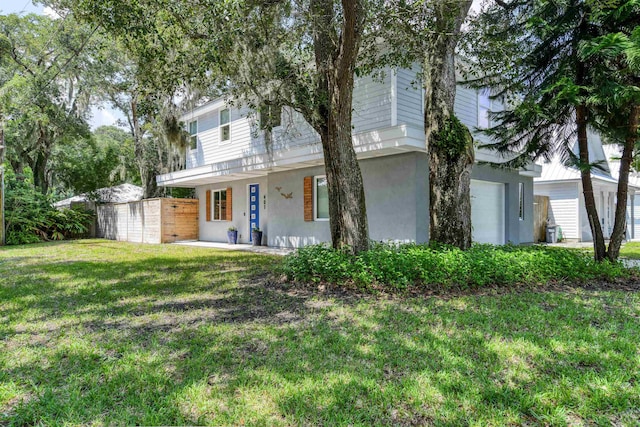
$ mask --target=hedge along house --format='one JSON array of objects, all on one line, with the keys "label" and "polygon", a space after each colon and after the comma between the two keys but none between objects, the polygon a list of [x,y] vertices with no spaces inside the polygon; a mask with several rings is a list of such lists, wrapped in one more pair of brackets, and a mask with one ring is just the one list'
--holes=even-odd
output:
[{"label": "hedge along house", "polygon": [[[260,127],[260,117],[243,108],[232,108],[221,99],[202,105],[183,117],[191,136],[186,169],[157,177],[158,185],[194,188],[200,201],[200,241],[225,242],[228,227],[238,227],[239,242],[250,243],[252,227],[259,227],[263,232],[263,243],[277,247],[296,247],[330,241],[327,192],[323,160],[323,152],[319,137],[300,115],[285,107],[270,116],[280,120],[267,139]],[[423,93],[412,84],[416,72],[401,69],[387,72],[382,80],[365,77],[356,80],[353,107],[353,142],[362,170],[371,239],[408,242],[427,242],[429,237],[429,172],[423,121]],[[520,243],[533,242],[533,177],[539,175],[539,166],[535,165],[526,170],[508,170],[477,164],[473,168],[471,184],[473,239],[477,242],[501,244],[508,242]],[[455,106],[457,116],[470,128],[489,126],[487,112],[492,107],[487,95],[467,88],[459,88]],[[500,161],[491,152],[476,150],[476,161]]]},{"label": "hedge along house", "polygon": [[[542,175],[535,178],[534,189],[534,194],[549,197],[548,223],[559,225],[562,231],[562,237],[567,240],[588,242],[593,240],[592,234],[587,215],[584,198],[580,172],[577,168],[565,165],[556,157],[551,163],[542,164]],[[613,230],[617,197],[618,174],[619,166],[615,164],[615,152],[614,147],[605,149],[599,136],[589,131],[589,148],[590,162],[597,164],[598,168],[592,169],[591,175],[593,184],[596,207],[605,239],[609,238]],[[627,238],[633,237],[632,220],[636,214],[640,223],[640,201],[638,199],[638,212],[634,215],[635,195],[636,191],[640,191],[639,182],[630,177],[629,184],[629,195],[627,203]],[[576,141],[574,152],[578,150]],[[640,234],[640,224],[637,230]]]}]

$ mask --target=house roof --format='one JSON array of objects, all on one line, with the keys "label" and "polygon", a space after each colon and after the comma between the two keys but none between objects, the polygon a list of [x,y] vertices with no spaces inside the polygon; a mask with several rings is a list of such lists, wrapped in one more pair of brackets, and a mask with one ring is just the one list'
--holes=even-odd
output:
[{"label": "house roof", "polygon": [[100,203],[123,203],[142,200],[143,194],[143,189],[138,186],[126,183],[117,186],[102,188],[90,193],[85,193],[54,203],[54,207],[61,207],[68,206],[72,203],[76,202],[93,201]]},{"label": "house roof", "polygon": [[[617,185],[618,181],[620,165],[619,159],[621,155],[620,148],[616,145],[602,145],[599,138],[589,138],[595,142],[590,145],[589,149],[592,162],[599,162],[603,170],[597,168],[592,171],[591,175],[593,179]],[[535,179],[535,183],[567,181],[579,181],[581,178],[579,170],[574,167],[566,166],[556,158],[550,162],[543,164],[541,177]],[[629,186],[636,191],[640,191],[640,173],[636,172],[631,172],[629,179]]]},{"label": "house roof", "polygon": [[[620,160],[622,153],[618,145],[606,145],[602,147],[605,153],[605,154],[609,160],[609,164],[611,169],[611,174],[617,179],[619,176],[620,164]],[[629,177],[629,186],[636,188],[636,191],[640,191],[640,172],[635,171],[631,170]]]},{"label": "house roof", "polygon": [[[552,162],[542,164],[542,173],[539,178],[535,178],[535,182],[578,181],[582,178],[578,169],[574,167],[569,167],[564,165],[558,160],[553,160]],[[593,179],[599,180],[605,182],[616,184],[618,180],[605,171],[594,169],[591,174]]]},{"label": "house roof", "polygon": [[[591,175],[593,179],[606,183],[617,184],[617,173],[613,174],[611,158],[606,152],[599,135],[589,129],[588,135],[590,163],[598,164],[599,167],[592,169]],[[579,181],[581,178],[580,171],[575,167],[564,165],[557,156],[551,162],[542,164],[542,173],[540,177],[535,179],[535,183],[566,181]],[[578,151],[578,145],[576,141],[573,148],[573,152],[577,155]]]}]

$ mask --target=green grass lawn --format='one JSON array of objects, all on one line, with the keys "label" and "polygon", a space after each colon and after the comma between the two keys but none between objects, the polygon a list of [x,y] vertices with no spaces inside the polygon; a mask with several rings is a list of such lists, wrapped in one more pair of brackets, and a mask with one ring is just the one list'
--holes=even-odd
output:
[{"label": "green grass lawn", "polygon": [[624,243],[621,249],[621,257],[631,259],[640,259],[640,242],[627,242],[629,243]]},{"label": "green grass lawn", "polygon": [[569,289],[491,293],[428,298],[360,296],[347,292],[322,292],[269,280],[265,274],[280,259],[261,255],[164,245],[140,245],[94,240],[0,249],[0,425],[135,425],[173,425],[194,424],[231,425],[638,425],[640,418],[640,292]]}]

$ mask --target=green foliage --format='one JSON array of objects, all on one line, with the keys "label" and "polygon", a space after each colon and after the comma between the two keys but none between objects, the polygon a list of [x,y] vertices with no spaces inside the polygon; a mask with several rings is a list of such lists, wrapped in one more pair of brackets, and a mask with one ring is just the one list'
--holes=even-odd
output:
[{"label": "green foliage", "polygon": [[497,125],[483,132],[493,139],[489,147],[501,153],[517,153],[506,165],[518,167],[541,158],[548,160],[557,152],[563,154],[575,145],[575,108],[580,105],[588,108],[589,125],[595,127],[603,135],[622,129],[632,103],[638,101],[638,69],[639,45],[635,36],[640,3],[636,0],[587,1],[579,0],[567,0],[556,2],[528,1],[503,4],[487,3],[483,12],[472,21],[469,32],[462,45],[463,54],[467,59],[465,70],[468,83],[476,88],[491,87],[495,97],[506,99],[505,111],[495,112],[493,116]]},{"label": "green foliage", "polygon": [[42,193],[32,185],[30,176],[16,178],[13,173],[8,173],[5,198],[6,241],[8,245],[24,244],[50,240],[60,240],[80,237],[87,232],[93,219],[93,212],[76,208],[72,209],[58,210],[52,207],[50,198]]},{"label": "green foliage", "polygon": [[7,159],[19,170],[29,165],[34,175],[34,184],[46,192],[51,183],[50,163],[53,150],[89,135],[89,128],[86,121],[94,85],[100,79],[96,77],[96,69],[100,63],[89,53],[94,53],[93,32],[90,27],[80,24],[70,16],[59,22],[47,16],[31,15],[21,16],[13,14],[0,17],[0,108],[1,115],[6,119],[5,140],[7,147]]},{"label": "green foliage", "polygon": [[371,249],[353,257],[348,251],[335,250],[324,245],[308,246],[285,258],[283,270],[289,279],[307,282],[325,282],[337,284],[353,283],[359,286],[378,285],[391,288],[404,288],[408,286],[434,285],[444,287],[475,288],[494,285],[507,286],[519,284],[535,285],[553,281],[582,282],[600,279],[607,280],[630,275],[621,263],[596,263],[588,253],[572,250],[539,246],[524,247],[509,245],[503,246],[475,245],[466,252],[451,246],[381,243],[373,243]]},{"label": "green foliage", "polygon": [[455,158],[465,155],[469,151],[473,152],[473,139],[469,130],[466,126],[462,124],[456,116],[452,114],[442,123],[441,128],[438,133],[434,135],[433,140],[434,144],[443,149],[448,153],[450,157]]},{"label": "green foliage", "polygon": [[54,182],[59,189],[74,194],[87,193],[102,188],[121,184],[127,182],[139,184],[140,179],[134,161],[133,139],[122,129],[111,126],[104,126],[97,129],[90,138],[77,139],[63,147],[58,147],[54,152],[52,168],[54,173]]}]

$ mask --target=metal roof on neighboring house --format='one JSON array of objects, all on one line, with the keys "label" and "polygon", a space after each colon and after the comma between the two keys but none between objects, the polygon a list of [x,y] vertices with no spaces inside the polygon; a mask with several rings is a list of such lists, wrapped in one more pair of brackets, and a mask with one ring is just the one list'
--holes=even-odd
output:
[{"label": "metal roof on neighboring house", "polygon": [[[620,164],[620,160],[622,153],[618,145],[606,145],[602,147],[605,153],[605,154],[609,160],[609,164],[611,169],[612,176],[617,179],[619,176]],[[629,177],[629,187],[635,187],[636,191],[640,191],[640,173],[636,171],[631,170]]]},{"label": "metal roof on neighboring house", "polygon": [[[542,172],[540,178],[534,178],[535,183],[566,181],[577,181],[581,179],[580,171],[577,168],[565,166],[558,159],[551,162],[542,164]],[[617,184],[617,179],[608,174],[607,172],[599,170],[594,170],[591,175],[593,179],[601,180],[605,182]]]},{"label": "metal roof on neighboring house", "polygon": [[54,207],[61,207],[70,206],[71,203],[89,201],[94,201],[100,203],[123,203],[142,200],[143,190],[141,187],[134,185],[125,183],[117,186],[98,189],[94,192],[90,193],[86,193],[79,195],[54,203]]}]

